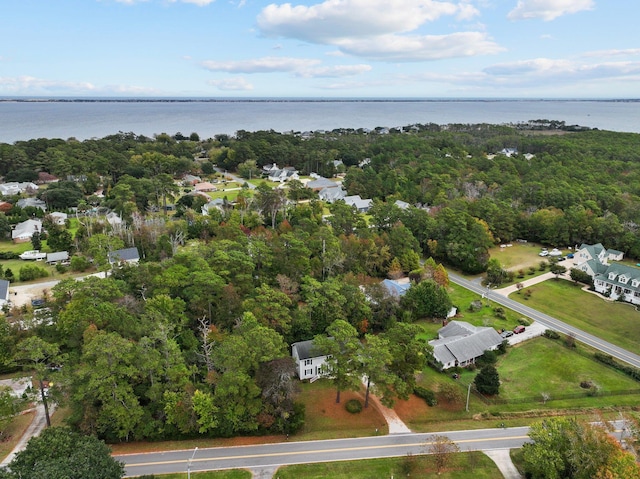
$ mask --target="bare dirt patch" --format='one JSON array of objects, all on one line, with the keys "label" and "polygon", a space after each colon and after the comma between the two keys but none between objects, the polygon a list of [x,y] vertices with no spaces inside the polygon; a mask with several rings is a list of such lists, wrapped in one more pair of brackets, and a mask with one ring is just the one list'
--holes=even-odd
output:
[{"label": "bare dirt patch", "polygon": [[401,399],[397,400],[393,408],[398,415],[404,422],[423,421],[428,418],[430,414],[429,407],[424,400],[412,394],[407,401]]}]

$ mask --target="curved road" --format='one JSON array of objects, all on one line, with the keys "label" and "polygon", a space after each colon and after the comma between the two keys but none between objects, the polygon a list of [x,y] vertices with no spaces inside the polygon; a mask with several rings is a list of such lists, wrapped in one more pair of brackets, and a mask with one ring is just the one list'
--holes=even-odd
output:
[{"label": "curved road", "polygon": [[[640,369],[640,356],[603,340],[599,338],[567,324],[555,318],[523,305],[498,293],[491,291],[491,295],[490,300],[526,316],[553,330],[566,334],[571,334],[579,341],[605,353],[619,360]],[[478,294],[482,295],[487,293],[487,288],[477,283],[473,282],[453,273],[449,272],[449,279],[454,283]]]},{"label": "curved road", "polygon": [[[414,455],[427,453],[426,447],[435,434],[416,434],[410,433],[358,438],[316,441],[288,442],[261,445],[199,449],[194,453],[194,449],[186,450],[116,456],[115,459],[125,462],[127,477],[149,474],[161,474],[185,472],[192,456],[191,471],[200,471],[239,468],[249,468],[253,469],[274,468],[285,465],[405,456],[410,453]],[[501,428],[437,433],[455,442],[462,451],[492,450],[518,448],[528,441],[528,427],[515,427],[506,429]]]}]

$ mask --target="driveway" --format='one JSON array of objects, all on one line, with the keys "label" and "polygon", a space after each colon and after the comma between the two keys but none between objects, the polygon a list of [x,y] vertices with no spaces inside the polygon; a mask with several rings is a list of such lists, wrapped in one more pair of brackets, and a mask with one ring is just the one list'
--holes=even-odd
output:
[{"label": "driveway", "polygon": [[532,324],[526,327],[524,332],[514,335],[508,338],[509,345],[514,345],[533,338],[543,335],[548,328],[540,323],[538,322],[533,322]]}]

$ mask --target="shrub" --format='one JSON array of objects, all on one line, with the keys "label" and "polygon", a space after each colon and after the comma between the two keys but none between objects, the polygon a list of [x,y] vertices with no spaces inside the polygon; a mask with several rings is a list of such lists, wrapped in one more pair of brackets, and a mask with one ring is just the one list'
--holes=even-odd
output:
[{"label": "shrub", "polygon": [[527,319],[523,317],[521,317],[517,319],[518,323],[518,324],[522,325],[526,327],[526,326],[530,326],[531,322]]},{"label": "shrub", "polygon": [[582,283],[593,287],[593,278],[587,273],[581,270],[574,268],[570,269],[570,276],[573,281]]},{"label": "shrub", "polygon": [[477,365],[478,367],[482,367],[486,365],[494,365],[497,361],[497,354],[495,351],[487,350],[477,359]]},{"label": "shrub", "polygon": [[350,400],[346,402],[345,407],[347,411],[353,414],[360,413],[362,410],[363,406],[361,401],[357,399],[350,399]]},{"label": "shrub", "polygon": [[67,267],[61,264],[56,264],[55,268],[58,273],[63,274],[67,272]]},{"label": "shrub", "polygon": [[560,335],[555,331],[548,329],[543,333],[543,336],[547,338],[552,340],[556,340],[560,339]]},{"label": "shrub", "polygon": [[86,271],[91,265],[88,259],[82,256],[72,256],[70,266],[73,271],[80,272]]},{"label": "shrub", "polygon": [[19,277],[20,281],[31,281],[36,279],[45,277],[49,276],[49,272],[45,269],[36,265],[26,265],[21,268],[19,272]]},{"label": "shrub", "polygon": [[506,319],[506,313],[503,307],[498,307],[493,309],[496,316],[497,317],[500,319]]},{"label": "shrub", "polygon": [[414,390],[414,394],[422,399],[424,399],[427,405],[432,407],[437,405],[437,401],[435,393],[433,391],[423,387],[417,386]]}]

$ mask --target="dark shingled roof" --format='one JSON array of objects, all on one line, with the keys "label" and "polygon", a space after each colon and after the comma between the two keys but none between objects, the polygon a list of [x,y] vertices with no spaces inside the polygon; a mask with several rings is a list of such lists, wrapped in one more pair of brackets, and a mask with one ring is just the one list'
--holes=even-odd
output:
[{"label": "dark shingled roof", "polygon": [[110,263],[114,263],[120,261],[124,261],[139,260],[140,258],[139,253],[136,247],[122,249],[111,252],[108,256]]}]

